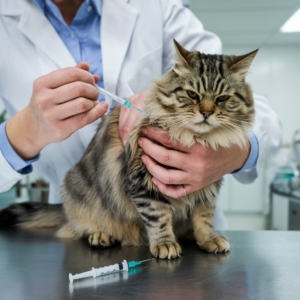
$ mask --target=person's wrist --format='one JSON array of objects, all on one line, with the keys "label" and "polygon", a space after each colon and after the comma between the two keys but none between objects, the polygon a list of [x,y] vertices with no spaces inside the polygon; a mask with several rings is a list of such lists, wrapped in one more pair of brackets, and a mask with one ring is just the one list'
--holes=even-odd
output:
[{"label": "person's wrist", "polygon": [[237,150],[234,160],[236,163],[234,164],[232,169],[230,173],[235,172],[243,168],[243,167],[247,161],[248,158],[250,154],[251,146],[249,140],[247,140],[247,144],[246,147],[240,148],[239,146],[235,145],[235,146]]},{"label": "person's wrist", "polygon": [[35,131],[36,126],[32,125],[32,118],[30,117],[30,113],[28,107],[25,108],[9,120],[6,125],[6,134],[9,141],[11,145],[15,151],[19,156],[25,160],[29,160],[38,155],[45,145],[41,144],[41,139],[39,139],[38,135]]}]

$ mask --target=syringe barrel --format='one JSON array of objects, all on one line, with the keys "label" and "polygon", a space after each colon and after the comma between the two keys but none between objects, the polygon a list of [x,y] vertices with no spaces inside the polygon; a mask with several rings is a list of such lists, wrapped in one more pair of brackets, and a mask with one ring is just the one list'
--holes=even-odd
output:
[{"label": "syringe barrel", "polygon": [[117,263],[116,264],[103,267],[99,268],[93,268],[91,269],[93,270],[74,275],[70,274],[69,275],[69,279],[72,284],[73,280],[78,279],[89,277],[96,277],[103,276],[109,274],[115,273],[121,271],[128,271],[128,264],[126,260],[123,260],[123,262]]},{"label": "syringe barrel", "polygon": [[95,87],[99,90],[100,94],[101,93],[106,96],[107,96],[112,99],[123,105],[125,104],[123,103],[127,102],[123,99],[113,94],[98,86]]},{"label": "syringe barrel", "polygon": [[116,263],[116,264],[103,267],[95,269],[93,268],[96,274],[96,277],[121,271],[123,270],[128,271],[128,265],[126,261],[125,260],[121,263]]}]

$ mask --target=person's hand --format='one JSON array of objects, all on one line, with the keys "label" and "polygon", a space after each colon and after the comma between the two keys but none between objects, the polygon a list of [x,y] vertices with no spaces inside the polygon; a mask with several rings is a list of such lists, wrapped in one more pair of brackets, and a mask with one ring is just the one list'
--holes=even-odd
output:
[{"label": "person's hand", "polygon": [[[135,126],[140,118],[141,120],[142,115],[141,113],[134,109],[129,109],[122,105],[120,110],[119,125],[119,132],[121,140],[123,146],[125,145],[127,140],[128,134],[132,132],[135,127]],[[134,95],[129,98],[129,101],[136,107],[142,110],[144,109],[145,105],[145,93],[143,92],[144,93]]]},{"label": "person's hand", "polygon": [[6,130],[7,136],[12,146],[19,155],[24,159],[29,159],[34,157],[47,145],[53,142],[58,142],[67,138],[77,130],[103,116],[107,110],[108,106],[106,102],[97,103],[98,95],[98,91],[95,86],[95,82],[99,81],[99,77],[91,74],[87,63],[80,63],[75,67],[71,67],[58,70],[39,78],[34,82],[32,96],[28,105],[21,111],[9,120],[6,126]]},{"label": "person's hand", "polygon": [[[189,148],[183,146],[178,142],[172,142],[167,133],[159,129],[150,126],[142,131],[147,136],[139,138],[138,143],[145,153],[141,158],[146,167],[153,177],[152,181],[157,187],[161,193],[174,198],[178,198],[185,195],[184,187],[187,194],[191,193],[219,180],[223,176],[236,170],[241,169],[248,157],[250,152],[250,142],[245,149],[240,149],[237,145],[233,144],[230,148],[220,148],[216,151],[209,147],[205,147],[198,143]],[[160,145],[151,141],[153,140],[161,144]]]}]

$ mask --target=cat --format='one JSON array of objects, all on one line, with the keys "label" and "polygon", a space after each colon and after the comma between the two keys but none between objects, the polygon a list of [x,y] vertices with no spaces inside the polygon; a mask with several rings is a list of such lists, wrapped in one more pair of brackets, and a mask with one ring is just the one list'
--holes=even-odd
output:
[{"label": "cat", "polygon": [[242,56],[211,55],[187,50],[174,40],[174,44],[178,58],[172,70],[154,80],[146,95],[146,111],[150,114],[142,118],[137,128],[131,133],[125,146],[122,146],[118,130],[120,107],[115,109],[103,119],[95,135],[82,158],[67,174],[62,184],[61,193],[63,204],[63,211],[57,206],[47,206],[37,203],[11,206],[10,213],[14,220],[12,224],[19,223],[26,227],[62,225],[56,236],[63,238],[76,238],[87,237],[91,246],[100,247],[108,247],[117,243],[124,245],[149,245],[151,253],[154,257],[172,259],[181,256],[181,248],[177,239],[191,237],[195,239],[200,248],[209,252],[227,252],[231,248],[226,238],[217,234],[213,225],[213,219],[216,200],[222,183],[222,179],[188,195],[176,199],[162,194],[152,182],[152,177],[141,160],[144,151],[138,147],[137,140],[142,135],[142,129],[152,125],[168,132],[171,140],[178,141],[183,145],[189,147],[197,143],[217,149],[219,147],[229,147],[233,142],[243,149],[247,144],[247,135],[253,125],[254,117],[254,102],[250,85],[245,82],[245,77],[257,50]]}]

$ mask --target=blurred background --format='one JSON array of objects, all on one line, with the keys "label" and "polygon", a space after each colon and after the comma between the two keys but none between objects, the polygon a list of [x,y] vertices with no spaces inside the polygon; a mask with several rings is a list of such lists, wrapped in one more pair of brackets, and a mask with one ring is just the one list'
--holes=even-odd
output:
[{"label": "blurred background", "polygon": [[[265,96],[280,117],[283,129],[282,146],[275,161],[266,163],[255,183],[250,185],[242,185],[229,175],[225,179],[225,183],[221,191],[220,201],[228,222],[229,229],[236,230],[258,230],[265,229],[288,230],[300,230],[300,186],[298,157],[300,157],[300,135],[297,130],[300,129],[300,97],[299,93],[300,77],[300,20],[294,22],[298,28],[290,29],[294,32],[282,32],[281,29],[288,19],[300,9],[300,0],[254,0],[250,1],[240,0],[184,0],[184,4],[190,8],[203,24],[206,30],[216,33],[223,40],[223,54],[244,54],[259,48],[259,52],[252,65],[248,78],[255,93]],[[37,174],[33,173],[25,178],[8,192],[0,194],[0,209],[13,201],[21,202],[30,200],[47,202],[48,185],[42,181]],[[0,101],[0,122],[5,119],[5,111],[2,103]]]},{"label": "blurred background", "polygon": [[[259,177],[254,184],[248,185],[239,184],[232,176],[226,176],[225,182],[220,199],[228,221],[229,229],[276,229],[280,230],[295,229],[300,230],[300,217],[298,183],[299,172],[297,167],[298,165],[294,151],[297,147],[297,131],[300,127],[300,96],[299,92],[300,76],[300,12],[300,0],[254,0],[250,1],[240,0],[193,0],[184,2],[201,21],[206,29],[217,34],[222,40],[224,54],[244,54],[259,48],[259,52],[254,60],[247,79],[252,86],[254,92],[265,96],[280,117],[283,129],[282,146],[276,160],[265,165]],[[281,28],[292,15],[298,11],[299,18],[296,22],[296,32],[281,32]],[[270,185],[273,180],[272,190]]]}]

